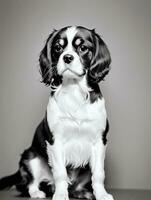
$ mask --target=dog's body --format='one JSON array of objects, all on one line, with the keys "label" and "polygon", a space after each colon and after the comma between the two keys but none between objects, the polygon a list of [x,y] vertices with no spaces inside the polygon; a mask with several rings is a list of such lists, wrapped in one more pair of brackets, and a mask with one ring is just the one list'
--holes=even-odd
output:
[{"label": "dog's body", "polygon": [[83,198],[101,200],[113,200],[112,196],[107,193],[104,188],[104,163],[106,144],[106,136],[109,127],[106,112],[104,99],[100,91],[98,84],[105,76],[108,73],[111,60],[107,47],[101,38],[96,34],[94,30],[90,30],[80,26],[78,27],[66,27],[58,31],[55,30],[48,38],[45,46],[40,55],[40,64],[43,81],[46,85],[50,85],[51,89],[51,94],[49,100],[45,117],[36,130],[31,147],[23,153],[19,165],[19,169],[14,175],[0,179],[0,188],[2,189],[8,186],[16,185],[17,189],[24,194],[28,194],[32,197],[43,198],[47,195],[50,196],[53,194],[53,200],[68,200],[68,196],[78,198]]}]

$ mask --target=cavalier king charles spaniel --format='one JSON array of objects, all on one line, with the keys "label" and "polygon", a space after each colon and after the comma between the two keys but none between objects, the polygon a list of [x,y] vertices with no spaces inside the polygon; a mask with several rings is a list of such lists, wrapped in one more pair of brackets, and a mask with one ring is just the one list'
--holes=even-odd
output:
[{"label": "cavalier king charles spaniel", "polygon": [[19,169],[15,174],[5,177],[0,180],[0,190],[15,185],[22,195],[27,195],[33,198],[44,198],[47,196],[52,196],[53,200],[68,200],[69,198],[93,199],[100,200],[113,200],[112,195],[108,194],[104,187],[104,180],[105,176],[104,169],[104,164],[106,145],[107,141],[106,137],[109,127],[105,106],[105,101],[102,95],[98,84],[108,73],[110,69],[111,58],[107,46],[100,36],[93,30],[88,29],[81,26],[69,26],[58,30],[54,30],[49,36],[44,47],[41,52],[39,60],[40,70],[42,77],[42,81],[45,85],[49,86],[51,91],[45,116],[37,128],[31,146],[23,152],[19,164]]}]

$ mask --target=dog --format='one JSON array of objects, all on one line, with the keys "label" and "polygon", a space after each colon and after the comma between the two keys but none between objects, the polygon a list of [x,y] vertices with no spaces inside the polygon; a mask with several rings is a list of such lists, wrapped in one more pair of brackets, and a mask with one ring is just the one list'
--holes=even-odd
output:
[{"label": "dog", "polygon": [[99,87],[99,82],[103,80],[110,70],[111,58],[110,53],[107,46],[101,37],[93,30],[80,26],[69,26],[58,30],[54,30],[49,36],[40,54],[39,60],[40,70],[42,77],[42,81],[45,85],[50,87],[50,95],[45,117],[37,128],[35,132],[31,146],[23,152],[19,164],[19,168],[15,174],[0,179],[0,190],[15,185],[18,191],[20,191],[22,196],[28,195],[33,198],[44,198],[49,195],[55,200],[68,200],[69,197],[74,198],[104,200],[113,200],[112,195],[107,193],[104,187],[104,180],[105,176],[104,167],[105,152],[107,143],[107,134],[109,127],[105,106],[105,101]]}]

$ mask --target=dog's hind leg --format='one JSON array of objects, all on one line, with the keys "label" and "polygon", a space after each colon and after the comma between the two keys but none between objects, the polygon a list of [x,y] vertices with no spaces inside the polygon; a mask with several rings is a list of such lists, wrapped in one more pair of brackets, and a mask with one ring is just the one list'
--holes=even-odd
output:
[{"label": "dog's hind leg", "polygon": [[91,173],[90,168],[87,164],[85,167],[83,167],[75,169],[68,170],[69,174],[70,182],[71,180],[71,185],[69,187],[69,196],[72,198],[81,199],[94,200],[95,198],[93,194],[91,183]]},{"label": "dog's hind leg", "polygon": [[34,182],[29,185],[29,190],[28,191],[31,198],[45,198],[46,196],[44,192],[39,190],[39,183]]},{"label": "dog's hind leg", "polygon": [[29,161],[29,167],[32,173],[33,179],[33,181],[29,184],[28,189],[30,197],[35,198],[45,198],[46,196],[46,194],[38,188],[40,188],[40,186],[41,182],[46,181],[51,185],[53,181],[51,171],[48,165],[41,157],[37,156]]}]

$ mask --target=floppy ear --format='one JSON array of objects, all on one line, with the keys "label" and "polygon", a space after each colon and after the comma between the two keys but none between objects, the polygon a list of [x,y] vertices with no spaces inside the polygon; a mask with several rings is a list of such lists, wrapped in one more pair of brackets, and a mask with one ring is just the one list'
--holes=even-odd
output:
[{"label": "floppy ear", "polygon": [[51,58],[51,48],[53,40],[56,35],[58,31],[56,30],[54,30],[49,36],[47,40],[46,41],[45,45],[40,54],[39,61],[40,68],[40,72],[42,76],[42,82],[46,84],[44,85],[48,85],[47,86],[51,84],[52,79],[54,75],[55,70],[53,68]]},{"label": "floppy ear", "polygon": [[92,59],[90,68],[89,69],[88,74],[92,81],[98,83],[102,80],[104,79],[104,78],[108,73],[110,69],[111,58],[110,55],[109,51],[106,44],[104,42],[98,34],[96,34],[94,30],[92,30],[93,34],[94,48],[94,54]]}]

